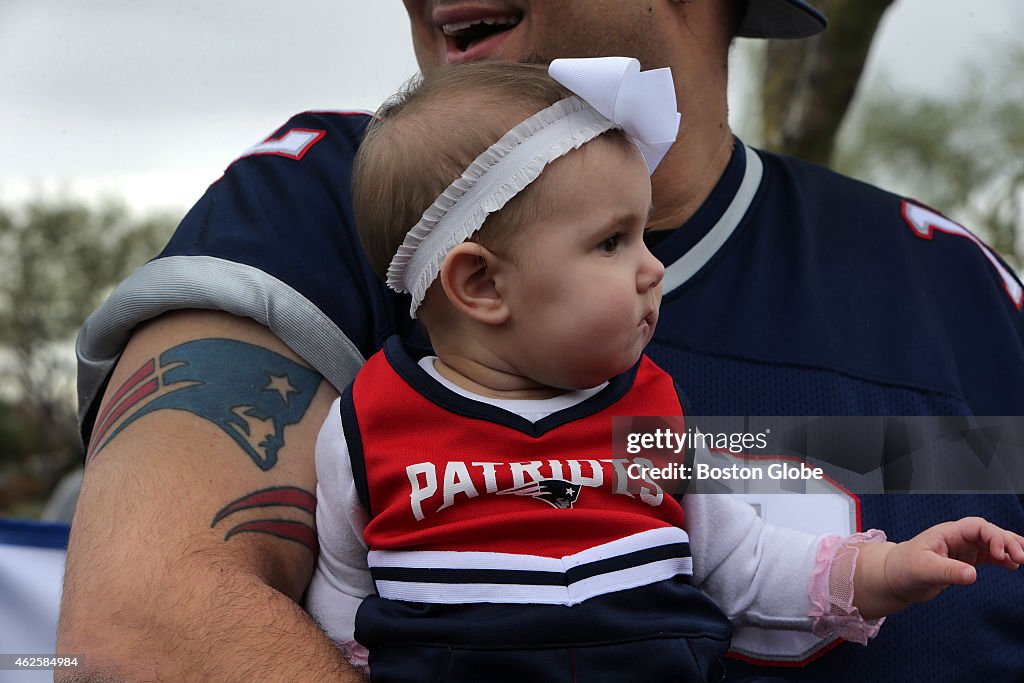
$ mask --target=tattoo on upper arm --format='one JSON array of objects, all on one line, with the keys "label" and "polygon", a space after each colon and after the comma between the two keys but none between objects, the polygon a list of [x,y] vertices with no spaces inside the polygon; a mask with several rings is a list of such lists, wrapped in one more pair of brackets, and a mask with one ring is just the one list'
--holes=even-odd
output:
[{"label": "tattoo on upper arm", "polygon": [[191,341],[172,348],[143,364],[113,395],[95,422],[88,450],[91,459],[124,429],[138,419],[157,410],[184,410],[214,423],[237,443],[260,469],[267,471],[276,465],[279,450],[284,444],[284,428],[300,421],[306,412],[322,379],[318,373],[266,348],[235,340],[211,338]]},{"label": "tattoo on upper arm", "polygon": [[[261,489],[245,495],[233,501],[217,512],[210,525],[212,529],[222,521],[238,512],[255,508],[282,507],[298,509],[312,517],[315,513],[316,500],[314,495],[306,490],[291,485]],[[316,554],[318,548],[315,530],[311,524],[299,520],[274,518],[246,519],[228,529],[225,535],[225,541],[240,533],[263,533],[302,544]]]}]

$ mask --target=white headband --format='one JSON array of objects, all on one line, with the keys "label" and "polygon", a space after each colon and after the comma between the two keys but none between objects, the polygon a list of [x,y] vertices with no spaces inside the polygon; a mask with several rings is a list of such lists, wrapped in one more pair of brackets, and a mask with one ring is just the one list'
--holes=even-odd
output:
[{"label": "white headband", "polygon": [[410,314],[414,319],[428,288],[438,275],[447,253],[478,230],[489,214],[499,210],[540,175],[546,165],[612,128],[621,128],[641,152],[652,174],[675,140],[680,121],[670,69],[664,68],[641,72],[637,59],[621,57],[554,59],[549,68],[549,75],[576,94],[560,101],[523,121],[477,157],[463,174],[443,192],[406,236],[387,270],[387,285],[398,292],[408,292],[412,298]]}]

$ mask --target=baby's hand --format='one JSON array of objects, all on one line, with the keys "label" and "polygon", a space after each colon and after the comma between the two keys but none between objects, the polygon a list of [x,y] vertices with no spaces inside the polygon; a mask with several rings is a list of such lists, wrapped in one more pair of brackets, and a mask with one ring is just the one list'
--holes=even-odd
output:
[{"label": "baby's hand", "polygon": [[895,599],[905,602],[922,602],[932,599],[949,585],[971,585],[976,579],[975,564],[997,564],[1007,569],[1016,570],[1024,560],[1024,537],[1001,528],[979,517],[969,517],[953,522],[947,522],[931,527],[910,540],[893,546],[885,558],[884,569],[885,582]]},{"label": "baby's hand", "polygon": [[855,577],[854,604],[865,619],[873,619],[900,611],[911,603],[926,602],[951,585],[970,585],[976,580],[975,564],[995,564],[1014,571],[1024,562],[1024,537],[1001,528],[981,518],[970,517],[939,524],[902,543],[869,544],[861,546]]}]

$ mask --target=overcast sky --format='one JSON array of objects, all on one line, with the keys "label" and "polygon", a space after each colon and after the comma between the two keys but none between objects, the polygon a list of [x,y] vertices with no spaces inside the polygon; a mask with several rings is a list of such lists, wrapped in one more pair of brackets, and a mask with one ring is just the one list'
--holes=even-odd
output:
[{"label": "overcast sky", "polygon": [[[188,207],[235,156],[285,121],[293,113],[307,109],[372,109],[416,70],[408,37],[408,23],[400,0],[291,0],[288,4],[239,0],[0,0],[0,130],[6,131],[0,146],[0,200],[20,198],[37,191],[54,192],[55,187],[84,196],[98,192],[120,196],[139,207],[168,206],[180,211]],[[1024,13],[1022,0],[898,0],[886,18],[869,60],[869,74],[886,73],[888,90],[895,96],[907,89],[940,93],[949,90],[964,63],[995,58],[1019,32]]]}]

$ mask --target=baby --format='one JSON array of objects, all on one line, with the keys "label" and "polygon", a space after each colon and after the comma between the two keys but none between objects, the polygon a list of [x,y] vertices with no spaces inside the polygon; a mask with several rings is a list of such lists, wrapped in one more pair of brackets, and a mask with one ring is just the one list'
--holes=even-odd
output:
[{"label": "baby", "polygon": [[830,632],[866,643],[884,616],[975,578],[973,563],[993,562],[1014,570],[1024,558],[1021,538],[976,517],[937,525],[904,544],[887,543],[879,531],[844,539],[817,537],[763,524],[751,507],[724,495],[669,495],[650,482],[623,482],[610,454],[613,416],[682,416],[684,406],[673,380],[642,354],[657,325],[663,268],[643,242],[651,204],[650,176],[675,139],[679,122],[669,70],[641,72],[635,59],[555,60],[550,68],[506,63],[470,64],[434,71],[382,107],[358,153],[354,178],[355,215],[369,261],[392,288],[411,296],[411,311],[429,335],[432,353],[392,338],[367,363],[328,417],[317,444],[319,561],[306,606],[358,667],[367,664],[373,681],[704,680],[720,676],[732,622]]}]

